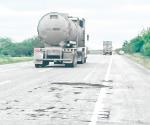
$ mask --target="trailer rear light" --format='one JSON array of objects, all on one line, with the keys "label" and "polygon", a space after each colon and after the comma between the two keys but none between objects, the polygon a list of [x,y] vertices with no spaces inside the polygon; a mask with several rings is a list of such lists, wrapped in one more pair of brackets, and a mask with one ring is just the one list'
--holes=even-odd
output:
[{"label": "trailer rear light", "polygon": [[41,48],[34,48],[34,52],[41,52]]}]

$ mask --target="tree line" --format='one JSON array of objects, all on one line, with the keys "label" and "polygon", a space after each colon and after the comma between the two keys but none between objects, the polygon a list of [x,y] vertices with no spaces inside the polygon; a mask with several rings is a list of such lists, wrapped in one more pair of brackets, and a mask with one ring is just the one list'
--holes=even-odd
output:
[{"label": "tree line", "polygon": [[32,56],[33,54],[33,49],[36,47],[44,47],[43,43],[42,43],[38,37],[34,37],[32,38],[26,39],[21,42],[14,42],[9,38],[0,38],[0,55],[3,56],[10,56],[14,57],[25,56]]},{"label": "tree line", "polygon": [[125,41],[123,44],[122,48],[125,53],[140,53],[144,55],[145,56],[150,56],[150,28],[146,29],[148,30],[144,30],[138,35],[129,41]]}]

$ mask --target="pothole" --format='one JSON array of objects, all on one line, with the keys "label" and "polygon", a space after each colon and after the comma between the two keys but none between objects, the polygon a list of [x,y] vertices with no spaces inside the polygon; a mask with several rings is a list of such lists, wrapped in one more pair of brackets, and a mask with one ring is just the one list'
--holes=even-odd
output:
[{"label": "pothole", "polygon": [[81,89],[85,87],[79,87],[81,86],[77,87],[73,87],[76,88],[80,88]]},{"label": "pothole", "polygon": [[89,120],[79,120],[82,122],[92,122]]},{"label": "pothole", "polygon": [[53,106],[45,108],[48,110],[56,108]]},{"label": "pothole", "polygon": [[92,102],[96,102],[98,100],[92,99],[74,99],[75,102],[79,101],[83,101]]},{"label": "pothole", "polygon": [[61,91],[62,89],[56,87],[53,87],[49,88],[49,91],[52,92],[56,90]]},{"label": "pothole", "polygon": [[100,118],[105,119],[109,119],[110,113],[110,111],[104,111],[100,113],[99,116]]},{"label": "pothole", "polygon": [[40,112],[46,112],[46,109],[38,109],[36,110],[33,111]]},{"label": "pothole", "polygon": [[35,114],[27,114],[28,116],[33,117],[37,117],[37,115]]},{"label": "pothole", "polygon": [[75,94],[81,94],[81,92],[72,92]]},{"label": "pothole", "polygon": [[9,106],[3,109],[0,109],[1,110],[6,111],[4,110],[9,110],[13,109],[13,108]]},{"label": "pothole", "polygon": [[80,82],[76,83],[68,82],[55,82],[50,84],[61,85],[65,85],[74,86],[78,86],[78,88],[82,88],[82,86],[87,86],[94,87],[98,88],[107,87],[107,86],[101,84],[97,84],[93,83],[94,84],[90,83],[84,83]]},{"label": "pothole", "polygon": [[56,93],[55,95],[57,98],[61,98],[62,97],[60,93]]},{"label": "pothole", "polygon": [[102,80],[102,82],[110,82],[110,83],[114,81],[112,80]]},{"label": "pothole", "polygon": [[58,109],[68,109],[63,107],[61,108]]}]

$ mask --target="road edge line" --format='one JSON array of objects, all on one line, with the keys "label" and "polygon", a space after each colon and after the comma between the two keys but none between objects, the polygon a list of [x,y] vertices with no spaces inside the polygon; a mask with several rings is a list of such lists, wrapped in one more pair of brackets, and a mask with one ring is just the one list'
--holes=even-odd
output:
[{"label": "road edge line", "polygon": [[[106,93],[107,89],[105,88],[101,88],[100,92],[99,93],[97,101],[95,105],[95,107],[92,115],[91,122],[90,121],[89,125],[96,125],[97,120],[99,111],[104,107],[102,103],[104,98],[106,97]],[[107,70],[105,77],[105,81],[108,81],[109,77],[112,64],[112,56],[111,56]]]}]

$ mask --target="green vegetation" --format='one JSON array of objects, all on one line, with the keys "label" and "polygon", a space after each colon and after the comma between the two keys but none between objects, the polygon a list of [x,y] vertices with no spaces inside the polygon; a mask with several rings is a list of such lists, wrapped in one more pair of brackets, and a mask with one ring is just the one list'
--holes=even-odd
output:
[{"label": "green vegetation", "polygon": [[7,38],[0,38],[0,55],[5,56],[17,57],[26,56],[32,56],[33,54],[33,49],[36,47],[42,47],[44,46],[38,38],[39,37],[32,37],[34,38],[27,39],[21,42],[19,42],[17,43],[12,41],[11,39]]},{"label": "green vegetation", "polygon": [[125,53],[133,54],[134,53],[140,53],[145,56],[150,56],[150,28],[146,29],[148,30],[143,30],[139,35],[129,41],[125,41],[122,47],[122,49],[123,49]]},{"label": "green vegetation", "polygon": [[12,63],[16,62],[27,61],[32,60],[33,53],[33,49],[37,47],[44,47],[43,42],[42,44],[38,37],[34,37],[32,38],[31,38],[24,40],[21,42],[15,42],[13,41],[9,38],[0,38],[0,64]]},{"label": "green vegetation", "polygon": [[145,56],[140,53],[136,53],[132,54],[129,54],[126,56],[133,60],[140,64],[141,64],[145,67],[150,69],[150,57],[149,56]]},{"label": "green vegetation", "polygon": [[32,60],[32,57],[16,57],[4,56],[0,56],[0,64],[5,64],[19,62],[28,61]]},{"label": "green vegetation", "polygon": [[129,41],[125,41],[123,44],[122,49],[126,54],[127,52],[127,56],[131,59],[139,63],[148,68],[150,68],[150,28],[146,29],[148,30],[143,30],[139,35]]}]

